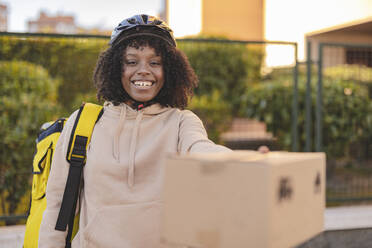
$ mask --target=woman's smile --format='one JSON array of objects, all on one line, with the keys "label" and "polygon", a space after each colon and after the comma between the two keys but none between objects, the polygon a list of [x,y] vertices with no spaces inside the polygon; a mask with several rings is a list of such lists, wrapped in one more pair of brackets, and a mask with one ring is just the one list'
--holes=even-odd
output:
[{"label": "woman's smile", "polygon": [[138,90],[139,89],[149,89],[153,86],[154,82],[148,81],[132,81],[132,82]]}]

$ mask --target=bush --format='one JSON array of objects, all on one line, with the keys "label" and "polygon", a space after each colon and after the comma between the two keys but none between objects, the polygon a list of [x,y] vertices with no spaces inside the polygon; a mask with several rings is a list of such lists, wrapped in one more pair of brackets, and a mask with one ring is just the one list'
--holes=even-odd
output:
[{"label": "bush", "polygon": [[[0,187],[1,209],[2,214],[11,215],[15,213],[18,205],[28,188],[31,172],[33,155],[35,151],[35,141],[37,133],[41,124],[52,119],[57,118],[58,114],[57,100],[56,98],[57,94],[58,81],[52,79],[46,70],[39,66],[24,62],[11,61],[13,62],[0,62],[0,132],[3,136],[0,140]],[[24,208],[21,213],[25,212]]]},{"label": "bush", "polygon": [[221,143],[220,136],[221,133],[227,130],[231,123],[232,116],[228,102],[221,101],[220,93],[215,89],[211,95],[194,96],[190,104],[189,109],[191,110],[200,117],[208,133],[208,137],[215,142]]},{"label": "bush", "polygon": [[325,76],[331,78],[337,78],[337,79],[353,81],[360,82],[372,83],[372,68],[369,68],[365,66],[357,65],[340,65],[338,66],[337,66],[325,68],[324,73]]},{"label": "bush", "polygon": [[202,119],[208,133],[210,139],[220,144],[220,134],[228,129],[231,122],[232,118],[238,114],[241,107],[241,96],[250,86],[261,80],[261,66],[264,54],[261,47],[249,47],[245,44],[241,44],[231,43],[224,38],[217,38],[218,42],[209,41],[212,38],[216,41],[215,37],[210,37],[200,36],[198,42],[182,41],[178,42],[180,49],[184,51],[187,56],[199,79],[199,86],[195,91],[195,95],[189,107],[194,112]]},{"label": "bush", "polygon": [[107,45],[107,40],[72,38],[49,38],[43,37],[23,39],[19,37],[3,37],[0,37],[0,57],[4,60],[21,60],[26,61],[43,66],[53,78],[59,78],[61,82],[58,91],[58,100],[67,112],[71,112],[75,96],[80,92],[94,91],[92,80],[92,75],[99,53]]},{"label": "bush", "polygon": [[369,97],[372,98],[372,68],[369,68],[365,66],[357,65],[338,65],[340,66],[329,67],[324,69],[324,76],[330,79],[335,79],[353,82],[368,87],[368,89]]},{"label": "bush", "polygon": [[[337,81],[326,79],[323,84],[323,143],[325,151],[330,158],[337,158],[344,157],[351,158],[358,155],[353,152],[353,146],[363,144],[372,137],[372,108],[367,88],[347,81]],[[283,149],[290,150],[291,138],[291,121],[293,90],[293,86],[292,81],[287,81],[283,79],[284,83],[280,82],[269,82],[254,86],[247,91],[243,99],[243,106],[241,114],[247,117],[257,119],[266,123],[268,128],[278,139],[278,141]],[[300,111],[305,109],[306,91],[306,86],[304,81],[299,81],[298,88],[299,111],[298,116],[298,124],[300,137],[300,149],[305,147],[305,111]],[[316,82],[312,83],[312,112],[313,128],[312,133],[315,134],[314,125],[315,121],[316,101]]]},{"label": "bush", "polygon": [[218,90],[223,101],[230,103],[231,110],[235,115],[240,107],[240,98],[249,86],[261,80],[261,66],[263,58],[263,52],[262,47],[257,48],[249,47],[245,44],[240,44],[230,43],[224,39],[224,42],[179,42],[179,46],[185,53],[188,57],[190,62],[199,78],[199,86],[195,92],[197,96],[209,95],[216,90]]}]

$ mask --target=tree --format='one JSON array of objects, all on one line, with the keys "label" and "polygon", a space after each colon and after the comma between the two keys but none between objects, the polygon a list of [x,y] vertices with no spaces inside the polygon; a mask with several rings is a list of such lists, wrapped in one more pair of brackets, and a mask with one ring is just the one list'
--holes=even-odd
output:
[{"label": "tree", "polygon": [[[15,214],[20,201],[29,188],[32,162],[33,155],[35,151],[35,140],[38,131],[41,124],[56,117],[54,115],[58,114],[57,95],[58,81],[51,78],[46,70],[40,66],[35,65],[27,62],[15,61],[9,61],[5,62],[0,62],[0,132],[1,136],[0,143],[0,195],[1,205],[0,207],[2,214],[9,215]],[[9,222],[5,224],[13,224]]]}]

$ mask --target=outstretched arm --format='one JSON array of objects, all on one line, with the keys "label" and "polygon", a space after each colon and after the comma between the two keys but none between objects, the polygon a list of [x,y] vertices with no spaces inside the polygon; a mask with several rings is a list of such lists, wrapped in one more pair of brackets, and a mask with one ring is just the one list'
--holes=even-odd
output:
[{"label": "outstretched arm", "polygon": [[186,152],[195,153],[218,152],[231,152],[231,150],[224,146],[215,144],[214,142],[208,139],[207,133],[200,118],[190,111],[186,110],[182,112],[182,116],[180,121],[178,149],[180,153],[188,153]]}]

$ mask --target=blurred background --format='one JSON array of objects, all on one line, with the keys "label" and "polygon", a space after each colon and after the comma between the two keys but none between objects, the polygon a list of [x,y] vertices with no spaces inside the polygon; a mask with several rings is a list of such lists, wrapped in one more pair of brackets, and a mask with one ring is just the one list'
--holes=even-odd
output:
[{"label": "blurred background", "polygon": [[234,0],[226,1],[198,0],[179,1],[173,0],[99,1],[16,0],[8,1],[0,0],[0,221],[0,225],[23,223],[29,206],[32,175],[32,161],[35,150],[35,140],[42,123],[68,115],[84,102],[97,102],[91,78],[98,54],[106,48],[111,30],[123,19],[135,14],[145,13],[155,15],[167,21],[175,33],[179,48],[187,55],[199,78],[200,82],[188,107],[201,117],[211,139],[234,149],[256,149],[261,145],[266,145],[272,150],[307,152],[325,151],[327,155],[327,206],[371,203],[372,197],[372,102],[372,0],[312,0]]}]

